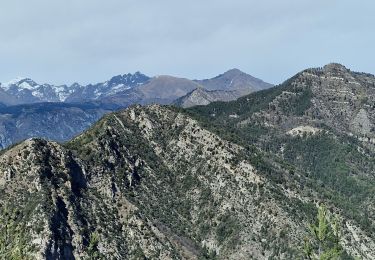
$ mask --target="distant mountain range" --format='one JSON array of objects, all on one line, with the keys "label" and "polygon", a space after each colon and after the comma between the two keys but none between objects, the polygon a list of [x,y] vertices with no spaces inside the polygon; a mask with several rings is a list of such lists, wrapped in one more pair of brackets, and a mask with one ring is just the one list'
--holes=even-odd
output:
[{"label": "distant mountain range", "polygon": [[201,88],[209,90],[236,91],[238,96],[248,94],[251,92],[271,87],[272,85],[264,82],[236,69],[232,69],[212,79],[198,80],[192,80],[168,76],[157,76],[151,78],[139,72],[115,76],[109,80],[101,83],[85,85],[85,86],[75,83],[70,86],[64,85],[40,84],[28,78],[18,78],[9,82],[0,84],[0,103],[8,106],[15,105],[48,102],[78,103],[92,101],[97,101],[101,100],[105,103],[115,103],[119,105],[126,106],[136,103],[142,104],[155,103],[168,104],[194,90],[194,89]]},{"label": "distant mountain range", "polygon": [[150,79],[150,78],[138,72],[133,74],[118,75],[103,83],[91,84],[85,86],[75,83],[70,86],[64,85],[39,84],[28,78],[18,78],[9,82],[0,84],[0,102],[6,105],[13,105],[46,102],[65,102],[69,103],[74,102],[82,102],[90,100],[96,100],[127,90],[144,83]]},{"label": "distant mountain range", "polygon": [[[273,86],[236,69],[232,69],[212,79],[200,80],[192,80],[169,76],[163,76],[149,77],[139,72],[115,76],[109,80],[101,83],[85,85],[85,86],[75,83],[70,86],[64,85],[40,84],[28,78],[19,78],[0,85],[0,148],[4,148],[21,140],[32,137],[42,137],[50,140],[61,141],[67,140],[86,129],[106,113],[135,104],[147,105],[152,103],[163,104],[178,104],[176,100],[195,91],[194,101],[189,103],[189,106],[196,105],[203,105],[213,101],[228,101],[258,90]],[[212,90],[219,91],[215,98],[206,98],[203,93],[206,89],[212,94]],[[200,98],[195,97],[200,94],[204,95]],[[186,108],[187,104],[180,104]]]},{"label": "distant mountain range", "polygon": [[[196,106],[186,109],[174,106],[151,105],[143,106],[135,105],[126,109],[107,114],[86,131],[65,143],[59,143],[38,139],[29,139],[0,152],[0,251],[2,259],[257,259],[375,259],[375,77],[369,74],[354,72],[339,64],[329,64],[321,68],[305,69],[278,86],[258,91],[229,102],[213,102],[205,106]],[[66,117],[58,117],[62,112],[52,108],[46,111],[43,104],[28,128],[48,129],[42,124],[52,118],[57,121],[50,125],[51,131],[60,133],[60,129],[74,124],[65,122],[75,109],[69,104],[59,103],[69,109]],[[4,111],[22,117],[33,105],[23,105],[17,109],[3,107]],[[167,99],[179,94],[174,90],[157,97]],[[155,89],[150,85],[142,93],[144,98]],[[96,109],[94,104],[86,103],[82,110]],[[179,89],[189,90],[184,83]]]}]

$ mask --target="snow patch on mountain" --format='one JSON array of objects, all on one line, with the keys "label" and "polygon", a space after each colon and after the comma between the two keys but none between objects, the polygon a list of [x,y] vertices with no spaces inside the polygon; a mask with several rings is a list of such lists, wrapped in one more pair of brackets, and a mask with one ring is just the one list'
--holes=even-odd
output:
[{"label": "snow patch on mountain", "polygon": [[22,77],[18,77],[14,79],[7,82],[1,83],[0,87],[5,90],[7,90],[13,85],[17,84],[17,83],[22,81],[28,78]]},{"label": "snow patch on mountain", "polygon": [[38,87],[40,86],[36,85],[36,87],[34,84],[34,86],[30,84],[29,83],[24,81],[25,82],[23,82],[17,86],[21,89],[24,89],[33,90],[37,88]]},{"label": "snow patch on mountain", "polygon": [[113,77],[109,80],[102,83],[90,84],[85,86],[75,83],[70,86],[64,85],[54,86],[56,85],[44,84],[40,85],[29,78],[19,77],[8,82],[0,84],[0,87],[8,94],[15,97],[18,101],[19,104],[42,102],[63,102],[95,100],[124,91],[143,84],[151,78],[139,72],[132,74],[130,73]]}]

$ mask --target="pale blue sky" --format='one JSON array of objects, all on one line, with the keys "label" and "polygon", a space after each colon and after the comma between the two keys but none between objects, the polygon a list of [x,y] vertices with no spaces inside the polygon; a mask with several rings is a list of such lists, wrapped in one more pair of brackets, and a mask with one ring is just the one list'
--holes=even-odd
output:
[{"label": "pale blue sky", "polygon": [[375,0],[264,0],[260,1],[246,0],[191,0],[187,1],[169,0],[2,0],[0,8],[0,83],[19,76],[30,77],[41,83],[46,82],[61,84],[77,81],[83,83],[104,81],[114,75],[140,71],[151,76],[162,74],[167,74],[190,78],[208,78],[235,67],[271,83],[280,83],[304,68],[320,66],[333,61],[342,63],[353,70],[375,73],[374,61],[375,57]]}]

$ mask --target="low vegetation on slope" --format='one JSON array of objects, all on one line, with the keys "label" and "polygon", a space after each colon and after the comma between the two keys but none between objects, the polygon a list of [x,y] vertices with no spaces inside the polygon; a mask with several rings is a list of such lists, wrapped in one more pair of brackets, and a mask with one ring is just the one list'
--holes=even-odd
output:
[{"label": "low vegetation on slope", "polygon": [[[331,65],[322,69],[305,71],[278,87],[255,93],[230,103],[214,103],[204,107],[196,107],[186,110],[179,108],[154,105],[145,107],[135,106],[119,112],[106,115],[89,130],[63,145],[36,139],[28,140],[9,149],[0,155],[0,217],[0,253],[4,256],[17,259],[85,259],[296,259],[306,257],[306,238],[310,239],[311,255],[320,254],[319,242],[312,240],[308,223],[314,223],[318,207],[322,202],[327,205],[327,218],[336,220],[338,232],[333,245],[333,252],[344,259],[371,259],[375,258],[374,217],[374,171],[372,133],[367,131],[373,121],[373,112],[367,105],[372,104],[371,76],[352,73],[337,65]],[[337,91],[346,91],[348,103],[332,103],[333,88]],[[358,100],[350,90],[368,94],[369,98]],[[345,105],[346,114],[341,116],[339,108]]]},{"label": "low vegetation on slope", "polygon": [[362,228],[366,235],[373,237],[375,233],[374,210],[373,198],[375,189],[374,133],[373,128],[375,113],[374,108],[375,97],[374,76],[366,74],[354,73],[339,64],[330,64],[321,69],[310,69],[298,74],[281,85],[274,88],[258,92],[229,103],[216,102],[206,106],[199,106],[189,109],[188,114],[197,120],[211,131],[216,133],[226,139],[242,145],[255,145],[264,152],[292,165],[307,178],[300,181],[302,186],[307,186],[319,193],[319,200],[330,202],[348,220],[355,220]]}]

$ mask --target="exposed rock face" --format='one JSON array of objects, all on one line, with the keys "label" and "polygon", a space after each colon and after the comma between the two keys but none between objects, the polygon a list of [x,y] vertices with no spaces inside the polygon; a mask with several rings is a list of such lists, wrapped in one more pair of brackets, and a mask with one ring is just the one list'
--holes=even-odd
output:
[{"label": "exposed rock face", "polygon": [[[0,157],[0,218],[0,242],[5,246],[10,257],[17,253],[23,258],[52,259],[70,258],[81,259],[91,257],[127,259],[149,258],[156,259],[196,259],[215,255],[220,259],[266,259],[272,257],[280,259],[291,259],[301,257],[298,248],[306,233],[306,223],[315,213],[315,203],[321,199],[314,186],[302,184],[312,182],[303,172],[251,146],[236,144],[203,127],[201,123],[175,108],[154,105],[146,107],[135,106],[120,112],[107,115],[88,131],[75,138],[64,147],[56,143],[36,139],[28,140],[6,151]],[[374,238],[366,233],[356,220],[347,217],[343,229],[342,243],[349,253],[368,259],[374,258]],[[344,215],[334,200],[328,200],[332,214],[343,220]],[[4,229],[8,230],[4,241]],[[374,204],[368,200],[368,207]]]},{"label": "exposed rock face", "polygon": [[367,112],[364,108],[361,108],[354,118],[353,118],[350,123],[352,131],[354,132],[364,136],[372,136],[373,138],[374,130],[374,126],[372,122],[371,122],[369,118],[369,114]]},{"label": "exposed rock face", "polygon": [[0,157],[0,173],[11,172],[10,176],[0,174],[0,188],[2,193],[1,202],[1,241],[3,257],[10,260],[14,257],[21,259],[37,258],[42,259],[70,259],[78,257],[83,248],[84,240],[88,241],[84,236],[84,224],[86,223],[80,203],[82,194],[86,188],[86,178],[81,163],[73,158],[71,153],[57,144],[39,140],[28,140],[6,152]]},{"label": "exposed rock face", "polygon": [[173,104],[181,107],[186,108],[198,105],[207,105],[213,102],[218,101],[222,101],[226,102],[230,101],[235,100],[241,96],[243,96],[243,95],[242,91],[229,91],[219,90],[209,91],[202,88],[198,88],[180,98],[176,100]]},{"label": "exposed rock face", "polygon": [[27,140],[3,152],[0,156],[0,248],[6,259],[81,259],[92,258],[143,259],[194,259],[215,257],[219,259],[302,259],[300,246],[307,233],[307,224],[313,220],[318,202],[325,202],[331,217],[337,218],[340,228],[340,243],[347,254],[364,259],[375,259],[375,208],[374,201],[375,173],[374,124],[374,88],[375,78],[371,75],[352,72],[338,64],[330,64],[321,69],[309,69],[298,74],[280,86],[254,93],[230,102],[214,103],[185,110],[180,108],[155,105],[145,107],[134,106],[122,111],[106,115],[90,129],[64,145],[37,139]]},{"label": "exposed rock face", "polygon": [[[365,235],[374,240],[375,226],[375,219],[372,212],[375,208],[372,191],[375,185],[375,159],[374,125],[375,121],[375,77],[369,74],[352,72],[340,64],[329,64],[323,68],[309,69],[299,73],[279,86],[263,91],[257,92],[228,103],[213,103],[205,107],[197,107],[191,108],[189,114],[208,126],[210,130],[237,143],[255,145],[264,152],[289,164],[294,166],[296,170],[302,171],[306,177],[311,178],[311,183],[302,181],[302,186],[311,185],[316,192],[319,199],[331,205],[349,222],[354,221],[360,224],[363,233],[359,237]],[[363,246],[364,250],[354,253],[351,248],[347,250],[352,254],[371,259],[374,252],[367,246]],[[344,224],[342,234],[345,246],[351,244],[350,239],[344,237],[354,234],[348,224]],[[361,241],[357,236],[354,241]]]},{"label": "exposed rock face", "polygon": [[[358,136],[359,137],[374,138],[375,134],[373,125],[375,121],[375,80],[374,76],[368,74],[352,72],[343,66],[338,64],[330,64],[321,69],[310,69],[296,75],[288,84],[292,89],[285,90],[274,99],[269,105],[269,109],[261,111],[253,116],[253,118],[257,117],[270,125],[280,125],[284,127],[289,127],[296,121],[303,122],[315,127],[322,123],[333,128],[341,133]],[[290,109],[290,111],[285,111],[285,104],[289,102],[294,104],[297,100],[298,112],[295,107]]]},{"label": "exposed rock face", "polygon": [[320,129],[309,126],[299,126],[297,127],[292,129],[287,132],[287,134],[294,136],[301,136],[301,137],[305,135],[313,135],[317,134],[322,130]]}]

